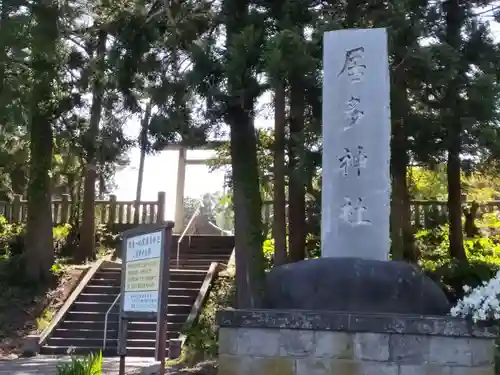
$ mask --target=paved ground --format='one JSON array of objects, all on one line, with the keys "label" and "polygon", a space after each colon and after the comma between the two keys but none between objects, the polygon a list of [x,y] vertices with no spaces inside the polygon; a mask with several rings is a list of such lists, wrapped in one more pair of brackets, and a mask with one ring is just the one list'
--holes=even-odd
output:
[{"label": "paved ground", "polygon": [[[0,375],[30,375],[34,374],[45,375],[56,375],[56,365],[62,360],[68,360],[68,357],[50,357],[38,356],[40,357],[6,360],[0,360]],[[127,358],[126,365],[126,373],[129,374],[137,373],[137,371],[144,367],[150,366],[154,363],[152,359],[138,358]],[[106,375],[118,375],[119,358],[105,358],[103,373]]]}]

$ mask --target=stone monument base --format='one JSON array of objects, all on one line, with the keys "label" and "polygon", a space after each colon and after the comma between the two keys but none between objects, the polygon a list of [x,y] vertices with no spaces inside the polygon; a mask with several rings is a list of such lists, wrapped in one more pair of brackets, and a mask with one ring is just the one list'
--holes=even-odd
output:
[{"label": "stone monument base", "polygon": [[219,375],[494,375],[494,347],[496,335],[493,329],[474,326],[463,320],[445,317],[333,312],[325,312],[290,310],[225,310],[218,313],[219,335]]},{"label": "stone monument base", "polygon": [[291,310],[338,311],[376,313],[430,315],[447,315],[451,307],[442,289],[416,267],[406,262],[386,261],[352,258],[316,258],[287,264],[273,268],[266,277],[265,307],[270,309]]}]

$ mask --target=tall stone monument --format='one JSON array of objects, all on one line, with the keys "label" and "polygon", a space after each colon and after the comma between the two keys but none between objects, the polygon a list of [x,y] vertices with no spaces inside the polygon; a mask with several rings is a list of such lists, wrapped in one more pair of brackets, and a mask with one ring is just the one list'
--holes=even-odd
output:
[{"label": "tall stone monument", "polygon": [[378,28],[334,31],[325,33],[324,38],[323,130],[322,213],[322,247],[321,252],[323,257],[353,257],[365,259],[387,260],[390,246],[389,232],[390,198],[390,172],[389,168],[390,154],[390,88],[386,29]]},{"label": "tall stone monument", "polygon": [[390,139],[391,135],[389,66],[386,29],[376,28],[331,31],[324,33],[323,136],[321,257],[273,268],[266,278],[266,305],[275,309],[292,309],[407,314],[446,314],[449,310],[449,302],[440,287],[413,266],[405,262],[389,261],[390,241]]}]

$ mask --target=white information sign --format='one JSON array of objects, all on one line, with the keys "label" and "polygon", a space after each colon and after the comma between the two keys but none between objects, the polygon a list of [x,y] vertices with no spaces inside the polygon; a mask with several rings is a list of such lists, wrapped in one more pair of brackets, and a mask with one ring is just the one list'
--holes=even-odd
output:
[{"label": "white information sign", "polygon": [[162,231],[129,237],[126,242],[126,254],[125,277],[123,310],[126,312],[157,312],[160,286],[160,279],[161,255],[163,250],[162,241]]}]

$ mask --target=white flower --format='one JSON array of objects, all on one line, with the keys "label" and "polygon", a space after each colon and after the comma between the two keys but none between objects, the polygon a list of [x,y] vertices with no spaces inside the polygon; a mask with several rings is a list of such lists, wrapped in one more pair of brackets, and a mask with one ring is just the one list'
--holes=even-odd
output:
[{"label": "white flower", "polygon": [[500,271],[498,271],[495,277],[488,281],[484,281],[481,285],[475,288],[466,285],[462,288],[466,294],[462,299],[458,301],[456,305],[451,309],[450,314],[455,317],[471,318],[474,322],[490,320],[491,319],[500,319]]}]

